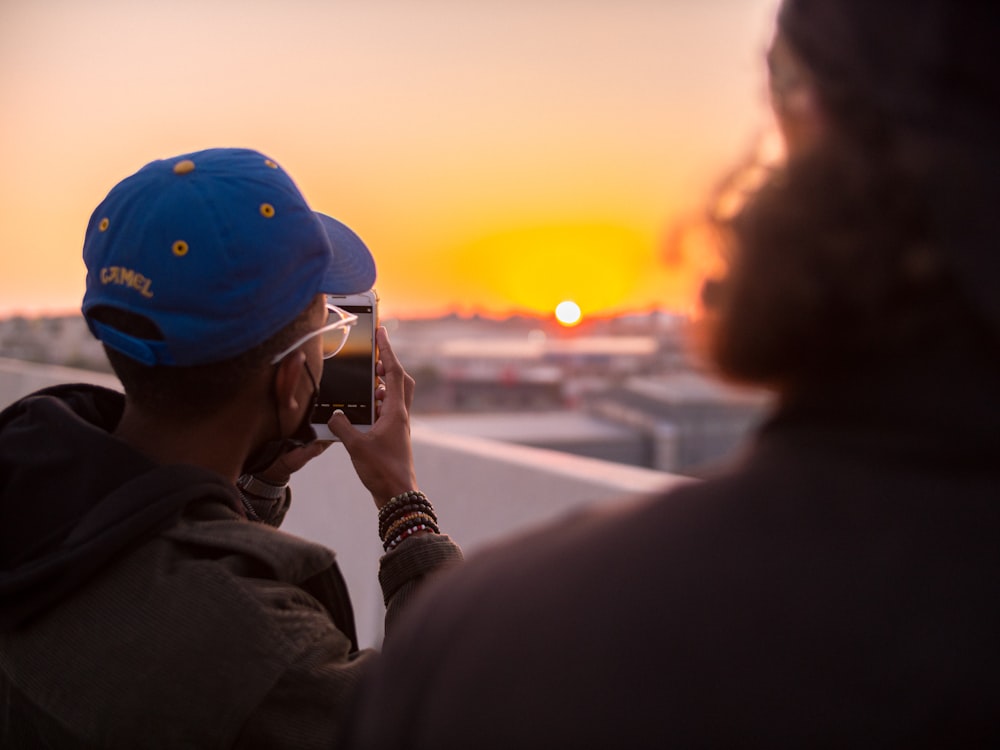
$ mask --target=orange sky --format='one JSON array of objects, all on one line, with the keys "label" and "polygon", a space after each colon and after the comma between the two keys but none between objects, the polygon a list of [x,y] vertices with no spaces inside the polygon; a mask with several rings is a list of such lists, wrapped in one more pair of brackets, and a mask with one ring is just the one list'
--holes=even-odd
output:
[{"label": "orange sky", "polygon": [[0,144],[5,162],[0,187],[0,315],[76,312],[83,292],[82,235],[91,211],[115,183],[150,160],[211,146],[249,146],[270,154],[292,174],[312,205],[350,224],[377,256],[383,315],[408,317],[444,312],[549,312],[563,299],[577,300],[586,316],[662,306],[683,309],[689,306],[700,260],[694,250],[670,266],[662,250],[677,221],[700,209],[709,188],[766,125],[762,55],[769,38],[775,0],[173,0],[1,0],[0,13]]}]

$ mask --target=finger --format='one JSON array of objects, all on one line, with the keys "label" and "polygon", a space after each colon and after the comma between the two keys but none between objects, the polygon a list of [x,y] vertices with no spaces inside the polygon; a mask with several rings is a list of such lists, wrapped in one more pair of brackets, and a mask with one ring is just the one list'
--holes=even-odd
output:
[{"label": "finger", "polygon": [[379,362],[383,367],[383,369],[387,369],[391,366],[399,366],[399,361],[392,347],[387,330],[384,326],[380,326],[376,332],[376,336],[380,358]]},{"label": "finger", "polygon": [[340,409],[336,409],[327,424],[332,434],[346,446],[352,443],[360,433],[356,430],[347,417]]},{"label": "finger", "polygon": [[284,456],[282,460],[285,462],[286,466],[295,466],[297,470],[314,458],[322,454],[328,445],[328,442],[318,440],[314,440],[300,448],[295,449]]},{"label": "finger", "polygon": [[380,327],[376,334],[379,342],[379,348],[382,358],[379,363],[381,367],[388,391],[394,394],[398,393],[402,396],[400,403],[407,414],[411,410],[415,386],[414,380],[405,370],[393,351],[387,331],[384,327]]},{"label": "finger", "polygon": [[413,377],[408,374],[404,374],[404,402],[408,413],[411,409],[415,390],[415,381]]},{"label": "finger", "polygon": [[405,373],[399,361],[392,350],[385,327],[379,327],[377,334],[382,358],[380,362],[382,371],[380,375],[388,392],[393,394],[398,393],[403,397],[405,386],[402,379]]},{"label": "finger", "polygon": [[329,443],[320,441],[314,441],[301,447],[293,449],[279,457],[272,465],[256,475],[265,481],[269,481],[274,484],[283,484],[289,481],[290,476],[305,466],[309,461],[323,453]]},{"label": "finger", "polygon": [[374,407],[375,405],[375,417],[376,423],[382,414],[382,408],[383,402],[386,397],[386,388],[384,384],[380,383],[377,387],[374,394],[375,398]]},{"label": "finger", "polygon": [[330,445],[329,441],[316,440],[303,447],[308,460],[317,457],[323,453]]}]

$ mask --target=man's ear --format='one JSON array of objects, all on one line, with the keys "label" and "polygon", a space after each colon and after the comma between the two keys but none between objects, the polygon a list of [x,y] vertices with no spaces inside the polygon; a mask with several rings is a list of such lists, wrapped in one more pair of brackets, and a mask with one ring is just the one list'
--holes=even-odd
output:
[{"label": "man's ear", "polygon": [[296,351],[282,359],[278,365],[274,380],[275,397],[280,413],[287,410],[296,411],[300,408],[299,398],[297,394],[300,378],[304,377],[304,366],[306,359],[305,353],[301,351]]}]

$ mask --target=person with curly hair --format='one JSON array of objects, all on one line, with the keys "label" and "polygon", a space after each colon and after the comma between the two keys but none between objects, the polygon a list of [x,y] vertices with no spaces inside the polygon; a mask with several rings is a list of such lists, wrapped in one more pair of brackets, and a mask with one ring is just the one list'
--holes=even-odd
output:
[{"label": "person with curly hair", "polygon": [[722,377],[772,389],[776,405],[744,454],[719,475],[665,493],[583,513],[485,552],[425,590],[366,682],[351,734],[353,748],[866,747],[980,747],[1000,745],[1000,543],[1000,221],[1000,57],[997,53],[998,4],[969,0],[783,0],[767,60],[773,107],[785,144],[785,158],[719,229],[729,248],[726,273],[706,286],[702,349]]}]

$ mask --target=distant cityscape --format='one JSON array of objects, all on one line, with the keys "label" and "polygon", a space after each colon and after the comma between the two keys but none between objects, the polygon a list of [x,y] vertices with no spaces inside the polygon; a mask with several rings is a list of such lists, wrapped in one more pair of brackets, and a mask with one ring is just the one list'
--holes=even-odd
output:
[{"label": "distant cityscape", "polygon": [[[549,320],[524,316],[501,319],[452,315],[435,319],[385,319],[397,354],[417,382],[412,417],[414,424],[451,433],[499,440],[693,476],[702,476],[736,455],[747,434],[766,413],[770,398],[764,393],[730,387],[709,376],[691,356],[685,343],[687,319],[670,313],[654,312],[605,319],[590,319],[571,329]],[[0,357],[110,373],[101,344],[92,337],[81,315],[50,317],[12,317],[0,320]]]}]

